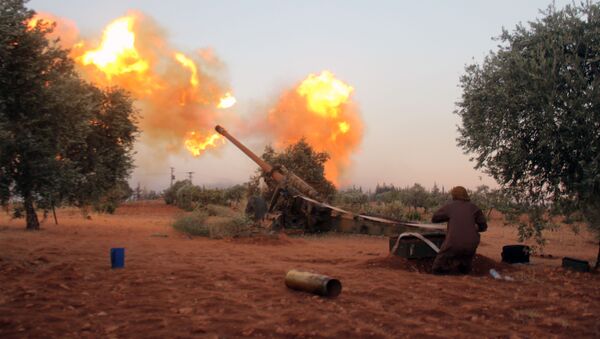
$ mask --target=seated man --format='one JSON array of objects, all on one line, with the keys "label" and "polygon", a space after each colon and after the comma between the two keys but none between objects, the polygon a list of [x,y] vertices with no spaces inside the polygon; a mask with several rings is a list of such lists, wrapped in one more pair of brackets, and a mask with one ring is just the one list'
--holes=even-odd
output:
[{"label": "seated man", "polygon": [[481,210],[475,205],[471,203],[467,192],[464,187],[458,186],[449,191],[453,200],[434,213],[432,220],[433,223],[448,222],[446,237],[433,263],[433,274],[445,274],[452,273],[456,271],[463,274],[468,274],[471,270],[472,261],[480,241],[479,232],[484,232],[487,228],[486,220]]}]

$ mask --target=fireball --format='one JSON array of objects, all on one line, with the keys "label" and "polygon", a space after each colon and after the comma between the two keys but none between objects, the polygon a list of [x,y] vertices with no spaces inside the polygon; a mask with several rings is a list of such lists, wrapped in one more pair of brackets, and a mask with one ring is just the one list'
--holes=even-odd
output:
[{"label": "fireball", "polygon": [[317,151],[326,152],[330,155],[330,159],[325,165],[325,176],[337,186],[340,182],[340,177],[345,169],[350,165],[350,158],[357,148],[362,138],[362,122],[356,106],[351,99],[353,87],[338,79],[329,71],[325,70],[319,74],[310,74],[293,89],[284,92],[275,106],[269,113],[269,129],[274,133],[277,147],[284,147],[303,138]]},{"label": "fireball", "polygon": [[219,117],[215,107],[223,102],[231,107],[235,102],[235,98],[225,91],[219,79],[220,64],[216,63],[216,55],[212,63],[206,62],[200,50],[197,54],[185,54],[172,48],[163,35],[163,29],[159,27],[149,18],[136,11],[110,22],[105,28],[99,43],[88,41],[77,43],[72,53],[81,71],[87,79],[102,86],[118,86],[128,90],[137,101],[137,105],[141,108],[140,126],[143,133],[144,142],[151,145],[161,155],[171,152],[176,153],[183,148],[195,156],[203,154],[205,150],[217,147],[222,144],[216,136],[203,134],[197,131],[211,130]]},{"label": "fireball", "polygon": [[342,105],[347,101],[353,89],[352,87],[335,78],[331,72],[327,71],[323,71],[319,76],[311,74],[301,83],[297,89],[297,93],[301,96],[305,97],[307,101],[308,107],[312,112],[319,114],[325,117],[337,118]]}]

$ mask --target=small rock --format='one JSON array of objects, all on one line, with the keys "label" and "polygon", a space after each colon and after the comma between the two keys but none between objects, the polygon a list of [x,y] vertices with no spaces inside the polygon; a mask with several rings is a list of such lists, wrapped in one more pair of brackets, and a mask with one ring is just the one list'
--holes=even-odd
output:
[{"label": "small rock", "polygon": [[109,326],[105,328],[105,331],[108,333],[113,332],[117,330],[119,326],[115,325],[111,325],[113,326]]},{"label": "small rock", "polygon": [[180,308],[178,311],[178,313],[183,314],[189,314],[193,312],[193,308],[191,307],[183,307],[185,308]]}]

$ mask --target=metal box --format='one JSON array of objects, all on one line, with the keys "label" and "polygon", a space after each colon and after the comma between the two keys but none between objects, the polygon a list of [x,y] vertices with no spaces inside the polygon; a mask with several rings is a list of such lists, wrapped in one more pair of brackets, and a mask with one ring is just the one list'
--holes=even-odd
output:
[{"label": "metal box", "polygon": [[[399,246],[393,254],[408,259],[415,259],[434,258],[437,253],[427,244],[417,237],[411,236],[407,236],[400,239]],[[426,238],[440,248],[445,238],[445,233],[436,233],[421,234]],[[398,238],[398,235],[389,237],[389,250],[392,250]]]},{"label": "metal box", "polygon": [[579,260],[574,258],[564,257],[562,260],[562,267],[565,268],[581,272],[589,272],[590,270],[590,266],[588,261]]}]

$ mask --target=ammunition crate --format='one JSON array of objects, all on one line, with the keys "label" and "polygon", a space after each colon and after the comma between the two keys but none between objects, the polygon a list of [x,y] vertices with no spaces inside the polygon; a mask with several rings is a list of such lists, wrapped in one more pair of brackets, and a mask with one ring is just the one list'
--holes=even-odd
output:
[{"label": "ammunition crate", "polygon": [[562,267],[564,268],[573,270],[581,272],[589,272],[590,270],[590,266],[588,261],[579,260],[574,258],[564,257],[562,260]]},{"label": "ammunition crate", "polygon": [[[417,237],[411,236],[406,236],[401,239],[398,247],[393,254],[408,259],[419,259],[434,258],[437,253],[427,244]],[[445,238],[445,233],[426,233],[428,234],[421,234],[440,248]],[[398,238],[398,234],[389,238],[389,249],[391,252]]]}]

